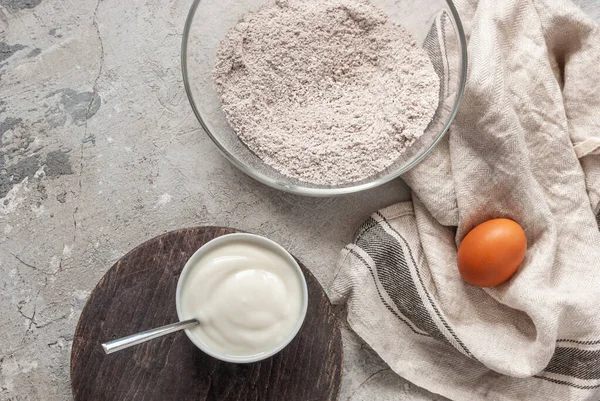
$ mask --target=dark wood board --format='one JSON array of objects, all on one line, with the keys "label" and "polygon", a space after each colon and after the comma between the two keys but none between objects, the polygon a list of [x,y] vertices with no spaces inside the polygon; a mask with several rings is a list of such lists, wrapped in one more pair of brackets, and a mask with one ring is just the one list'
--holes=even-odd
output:
[{"label": "dark wood board", "polygon": [[342,369],[342,343],[338,322],[328,298],[314,276],[300,263],[308,284],[309,300],[307,316],[301,331],[288,347],[269,359],[254,364],[232,364],[219,361],[198,350],[182,331],[106,356],[100,344],[106,341],[176,321],[175,294],[178,277],[187,259],[203,244],[216,237],[237,231],[229,228],[217,227],[197,227],[170,232],[140,245],[118,261],[99,282],[82,311],[74,337],[71,358],[71,381],[75,401],[147,400],[258,401],[324,401],[337,400],[340,386]]}]

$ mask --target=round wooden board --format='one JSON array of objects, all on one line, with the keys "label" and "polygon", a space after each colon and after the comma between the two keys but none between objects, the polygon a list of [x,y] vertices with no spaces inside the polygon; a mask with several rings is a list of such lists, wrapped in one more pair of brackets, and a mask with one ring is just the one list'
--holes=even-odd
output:
[{"label": "round wooden board", "polygon": [[342,369],[342,347],[340,330],[329,300],[314,276],[300,263],[308,284],[309,300],[307,316],[300,333],[284,350],[269,359],[253,364],[232,364],[219,361],[198,350],[182,331],[106,356],[100,344],[106,341],[176,321],[175,294],[178,277],[187,259],[203,244],[216,237],[237,231],[229,228],[217,227],[199,227],[174,231],[153,239],[135,248],[116,263],[99,282],[83,310],[74,336],[71,358],[71,372],[72,388],[75,401],[150,400],[205,401],[245,400],[264,401],[322,401],[337,400],[340,386]]}]

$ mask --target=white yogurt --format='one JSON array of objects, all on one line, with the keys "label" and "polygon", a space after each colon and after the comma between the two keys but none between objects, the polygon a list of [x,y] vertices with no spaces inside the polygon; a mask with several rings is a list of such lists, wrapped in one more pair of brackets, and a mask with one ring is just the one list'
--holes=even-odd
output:
[{"label": "white yogurt", "polygon": [[219,238],[209,245],[195,260],[193,256],[186,266],[179,296],[180,319],[198,318],[202,323],[187,331],[214,356],[223,356],[227,358],[252,357],[257,358],[264,354],[272,354],[288,343],[298,330],[306,311],[306,285],[294,259],[276,244],[261,237],[244,234],[234,234]]}]

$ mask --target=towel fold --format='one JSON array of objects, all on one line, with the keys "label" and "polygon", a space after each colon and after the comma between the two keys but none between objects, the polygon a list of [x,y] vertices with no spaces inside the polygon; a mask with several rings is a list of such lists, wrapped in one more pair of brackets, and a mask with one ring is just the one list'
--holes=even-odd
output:
[{"label": "towel fold", "polygon": [[[353,242],[343,250],[333,287],[334,301],[347,304],[349,324],[395,372],[422,387],[454,400],[600,400],[600,234],[597,219],[600,209],[600,29],[577,7],[566,0],[464,0],[455,2],[467,31],[469,62],[467,86],[461,107],[448,135],[426,159],[403,177],[413,190],[413,201],[391,206],[372,215],[358,231]],[[457,246],[472,228],[487,220],[501,217],[513,219],[524,227],[528,240],[528,251],[520,270],[507,282],[497,287],[481,289],[463,282],[456,265]]]}]

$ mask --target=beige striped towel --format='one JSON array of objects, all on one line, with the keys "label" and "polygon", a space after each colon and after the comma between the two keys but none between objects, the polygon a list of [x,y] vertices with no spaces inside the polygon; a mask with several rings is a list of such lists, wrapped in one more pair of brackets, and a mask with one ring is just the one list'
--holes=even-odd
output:
[{"label": "beige striped towel", "polygon": [[[413,190],[413,202],[394,205],[376,213],[360,228],[353,242],[343,250],[333,290],[335,302],[347,304],[349,325],[400,375],[433,392],[458,401],[503,400],[600,400],[600,231],[595,217],[600,210],[600,30],[584,13],[567,0],[463,0],[456,3],[468,33],[469,73],[463,104],[447,138],[424,161],[404,177]],[[525,262],[513,278],[496,288],[481,289],[463,282],[456,267],[456,248],[466,233],[477,224],[494,217],[508,217],[522,224],[529,240]]]}]

